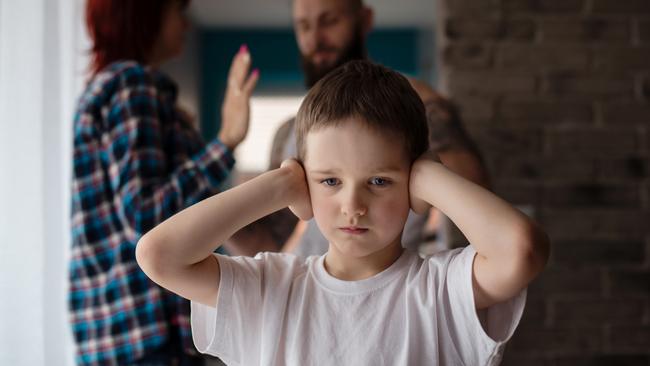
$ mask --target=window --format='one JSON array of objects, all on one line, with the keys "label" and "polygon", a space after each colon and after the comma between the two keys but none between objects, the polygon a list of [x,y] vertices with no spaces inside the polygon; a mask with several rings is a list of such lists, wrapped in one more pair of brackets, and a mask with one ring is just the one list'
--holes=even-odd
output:
[{"label": "window", "polygon": [[286,121],[296,115],[303,98],[302,96],[255,96],[251,98],[251,115],[248,135],[236,150],[235,155],[237,162],[236,167],[239,172],[250,174],[260,173],[268,169],[271,149],[274,136],[278,128]]}]

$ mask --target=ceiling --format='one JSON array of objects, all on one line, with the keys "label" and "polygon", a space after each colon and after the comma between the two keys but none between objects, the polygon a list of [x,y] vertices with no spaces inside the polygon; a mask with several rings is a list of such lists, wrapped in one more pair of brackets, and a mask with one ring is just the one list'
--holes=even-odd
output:
[{"label": "ceiling", "polygon": [[[199,26],[208,27],[291,27],[290,0],[192,0],[189,12],[190,16]],[[366,4],[373,8],[375,13],[375,23],[377,27],[421,27],[432,26],[434,19],[434,0],[365,0]]]}]

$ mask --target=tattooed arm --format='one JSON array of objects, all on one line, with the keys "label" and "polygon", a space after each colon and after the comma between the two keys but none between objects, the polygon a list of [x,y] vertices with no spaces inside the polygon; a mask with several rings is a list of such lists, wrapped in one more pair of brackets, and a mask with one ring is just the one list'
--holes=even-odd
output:
[{"label": "tattooed arm", "polygon": [[445,166],[461,176],[489,189],[489,178],[481,156],[479,150],[463,128],[457,108],[448,100],[438,94],[427,85],[417,80],[409,78],[411,84],[423,101],[426,111],[429,130],[429,137],[430,149],[436,152]]},{"label": "tattooed arm", "polygon": [[[298,219],[288,208],[284,208],[260,219],[244,227],[235,234],[224,244],[224,248],[232,255],[238,255],[253,256],[257,253],[263,251],[281,251],[286,242],[292,237],[298,235],[293,231],[300,222]],[[270,159],[269,170],[277,169],[285,158],[284,153],[285,147],[289,142],[294,119],[290,119],[281,125],[275,135],[272,146]],[[294,240],[299,239],[299,235]]]}]

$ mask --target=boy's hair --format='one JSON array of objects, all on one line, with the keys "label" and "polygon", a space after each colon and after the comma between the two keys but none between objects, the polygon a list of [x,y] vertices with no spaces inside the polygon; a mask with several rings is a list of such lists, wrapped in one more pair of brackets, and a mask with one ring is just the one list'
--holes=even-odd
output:
[{"label": "boy's hair", "polygon": [[304,162],[306,137],[309,132],[332,126],[336,126],[347,118],[359,118],[370,128],[381,133],[389,133],[395,137],[395,144],[401,144],[411,163],[428,149],[428,132],[425,109],[422,101],[405,77],[386,67],[364,60],[349,62],[331,72],[313,86],[302,103],[296,117],[296,138],[298,159]]}]

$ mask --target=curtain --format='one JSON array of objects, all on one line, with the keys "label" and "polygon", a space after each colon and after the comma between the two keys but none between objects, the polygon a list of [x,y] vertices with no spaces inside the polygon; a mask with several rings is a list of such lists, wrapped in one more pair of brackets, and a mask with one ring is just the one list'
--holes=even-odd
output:
[{"label": "curtain", "polygon": [[69,202],[71,159],[71,130],[75,101],[81,90],[86,59],[87,39],[83,29],[83,0],[0,0],[0,365],[72,365],[74,349],[66,311],[67,265],[69,249]]}]

